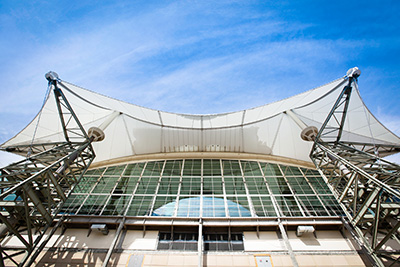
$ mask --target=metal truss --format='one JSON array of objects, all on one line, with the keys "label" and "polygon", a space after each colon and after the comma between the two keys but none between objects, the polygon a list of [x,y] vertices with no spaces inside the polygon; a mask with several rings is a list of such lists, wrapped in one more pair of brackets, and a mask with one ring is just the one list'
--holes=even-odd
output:
[{"label": "metal truss", "polygon": [[369,144],[342,142],[341,138],[351,95],[352,85],[356,84],[357,75],[348,77],[348,84],[344,88],[316,137],[310,156],[316,167],[323,173],[334,192],[337,199],[343,208],[345,217],[344,222],[357,237],[360,245],[370,256],[371,262],[377,266],[393,266],[400,263],[400,235],[399,231],[400,225],[400,166],[385,160],[378,156],[381,151],[384,155],[389,152],[399,151],[400,145],[380,146]]},{"label": "metal truss", "polygon": [[[91,143],[94,138],[89,138],[61,90],[57,87],[58,77],[45,75],[53,89],[65,140],[61,142],[36,144],[34,145],[9,147],[5,150],[18,152],[29,151],[27,158],[0,169],[0,227],[0,266],[10,265],[23,266],[31,266],[43,245],[43,238],[46,232],[52,224],[63,204],[91,163],[95,156]],[[18,243],[14,247],[3,245],[12,239]]]}]

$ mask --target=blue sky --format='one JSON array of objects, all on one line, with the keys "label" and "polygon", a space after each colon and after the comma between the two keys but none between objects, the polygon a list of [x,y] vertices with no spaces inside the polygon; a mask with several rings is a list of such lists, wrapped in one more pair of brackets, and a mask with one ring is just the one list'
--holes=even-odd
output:
[{"label": "blue sky", "polygon": [[[4,142],[26,126],[39,110],[45,94],[47,83],[43,75],[50,70],[56,71],[62,79],[100,93],[143,106],[172,112],[204,114],[235,111],[261,105],[293,95],[324,84],[344,75],[349,68],[357,66],[363,71],[359,81],[359,88],[366,105],[389,129],[400,135],[400,64],[400,23],[398,18],[400,11],[400,1],[161,1],[20,1],[2,0],[0,4],[0,71],[0,143]],[[10,159],[2,153],[0,157],[0,167]]]}]

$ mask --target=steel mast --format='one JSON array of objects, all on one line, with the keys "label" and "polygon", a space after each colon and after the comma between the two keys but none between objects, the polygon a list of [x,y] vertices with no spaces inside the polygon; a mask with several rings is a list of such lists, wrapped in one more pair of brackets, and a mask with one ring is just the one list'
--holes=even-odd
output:
[{"label": "steel mast", "polygon": [[[64,140],[60,142],[54,142],[17,146],[5,148],[9,152],[28,152],[27,158],[0,169],[0,267],[11,264],[17,266],[30,266],[43,248],[46,242],[63,220],[59,217],[56,225],[43,242],[43,238],[46,232],[56,220],[57,215],[63,204],[88,168],[95,157],[91,142],[104,140],[104,132],[95,126],[89,130],[90,136],[87,134],[59,86],[60,79],[55,72],[49,72],[45,76],[49,83],[49,88],[53,91],[60,121],[62,127]],[[12,237],[16,237],[20,245],[16,247],[1,246],[2,243]]]},{"label": "steel mast", "polygon": [[373,142],[351,142],[342,140],[342,136],[349,106],[351,93],[357,85],[357,79],[361,73],[358,68],[352,68],[347,73],[348,82],[341,92],[333,107],[319,131],[313,126],[306,127],[302,133],[302,139],[307,140],[315,140],[310,156],[317,169],[321,171],[329,184],[344,211],[343,221],[349,230],[353,232],[359,244],[370,256],[371,262],[377,266],[393,266],[400,263],[400,235],[399,231],[400,225],[400,166],[381,158],[378,154],[393,153],[400,151],[400,144],[394,145],[378,145]]}]

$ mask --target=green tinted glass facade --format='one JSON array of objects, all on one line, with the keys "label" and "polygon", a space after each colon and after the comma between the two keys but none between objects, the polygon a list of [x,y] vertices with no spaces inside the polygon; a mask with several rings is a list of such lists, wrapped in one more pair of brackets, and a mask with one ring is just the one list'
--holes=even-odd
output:
[{"label": "green tinted glass facade", "polygon": [[337,216],[343,214],[340,207],[323,179],[316,170],[256,161],[208,159],[183,159],[181,160],[169,160],[151,161],[94,169],[88,171],[63,206],[62,213],[75,215],[130,216],[201,217],[303,217]]}]

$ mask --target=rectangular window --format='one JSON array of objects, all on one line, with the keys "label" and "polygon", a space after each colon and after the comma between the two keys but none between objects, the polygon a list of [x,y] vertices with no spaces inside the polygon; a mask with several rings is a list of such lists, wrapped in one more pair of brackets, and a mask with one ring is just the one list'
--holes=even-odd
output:
[{"label": "rectangular window", "polygon": [[134,164],[131,164],[127,166],[123,175],[126,176],[134,176],[139,177],[141,174],[143,170],[145,163],[138,163]]},{"label": "rectangular window", "polygon": [[193,159],[194,160],[186,159],[184,165],[183,176],[201,176],[201,160],[197,160]]},{"label": "rectangular window", "polygon": [[122,166],[118,166],[108,167],[105,173],[104,174],[104,175],[111,176],[120,176],[122,172],[125,168],[125,165],[120,165]]},{"label": "rectangular window", "polygon": [[[157,250],[170,250],[193,251],[197,251],[198,247],[198,233],[180,233],[160,232],[159,235]],[[212,233],[203,235],[204,249],[206,251],[244,251],[243,234],[241,233],[231,233],[231,236],[227,233]]]},{"label": "rectangular window", "polygon": [[126,208],[129,203],[131,196],[113,195],[112,195],[109,200],[103,212],[102,211],[102,215],[110,215],[115,216],[120,215],[124,215]]},{"label": "rectangular window", "polygon": [[158,194],[161,194],[176,195],[178,192],[180,180],[180,177],[176,177],[169,176],[165,177],[162,177],[160,185],[158,192]]},{"label": "rectangular window", "polygon": [[180,217],[199,217],[200,215],[200,201],[201,201],[200,197],[192,198],[194,197],[181,197],[178,204],[177,216]]},{"label": "rectangular window", "polygon": [[87,215],[85,214],[94,215],[99,215],[102,210],[104,207],[108,198],[108,195],[90,195],[82,206],[78,214],[82,214]]},{"label": "rectangular window", "polygon": [[153,197],[151,196],[134,196],[131,204],[127,213],[127,216],[148,216],[150,212]]},{"label": "rectangular window", "polygon": [[276,213],[275,209],[270,196],[253,196],[251,197],[253,204],[253,206],[257,215],[263,217],[273,217],[277,216]]},{"label": "rectangular window", "polygon": [[204,244],[204,250],[207,251],[243,251],[244,249],[243,238],[243,234],[241,233],[231,233],[231,236],[229,237],[228,233],[214,233],[212,234],[206,234],[203,236]]},{"label": "rectangular window", "polygon": [[267,194],[268,192],[264,179],[261,177],[245,177],[246,182],[249,193],[250,194],[252,195],[257,194]]},{"label": "rectangular window", "polygon": [[228,160],[223,160],[222,163],[223,168],[223,172],[224,176],[242,176],[242,174],[239,163],[238,161]]},{"label": "rectangular window", "polygon": [[242,168],[244,176],[262,176],[262,175],[261,171],[257,162],[241,161]]},{"label": "rectangular window", "polygon": [[275,196],[275,198],[279,208],[280,208],[283,217],[284,216],[292,217],[297,216],[302,216],[302,214],[293,196]]},{"label": "rectangular window", "polygon": [[239,194],[246,194],[245,186],[244,185],[243,178],[241,177],[224,177],[224,182],[225,186],[226,194],[230,195]]},{"label": "rectangular window", "polygon": [[160,177],[163,168],[164,162],[165,161],[157,161],[155,162],[148,162],[145,169],[143,173],[143,176]]},{"label": "rectangular window", "polygon": [[203,177],[203,194],[206,195],[213,195],[211,194],[218,195],[223,194],[223,190],[222,177],[216,176],[212,176],[214,177]]},{"label": "rectangular window", "polygon": [[191,251],[195,251],[197,250],[198,242],[198,234],[196,233],[173,233],[173,236],[172,234],[167,232],[168,233],[159,233],[159,239],[157,249],[160,250],[176,250]]},{"label": "rectangular window", "polygon": [[67,214],[75,214],[79,208],[82,204],[86,197],[86,195],[79,195],[71,194],[65,202],[61,209],[60,213]]},{"label": "rectangular window", "polygon": [[153,176],[155,177],[142,177],[140,181],[135,194],[155,194],[156,189],[159,181],[159,177]]},{"label": "rectangular window", "polygon": [[113,193],[116,194],[132,194],[136,186],[139,179],[140,178],[136,177],[122,176],[118,182],[117,186],[115,188]]},{"label": "rectangular window", "polygon": [[221,174],[220,160],[205,159],[203,161],[203,175],[206,176],[220,176]]},{"label": "rectangular window", "polygon": [[101,193],[108,194],[112,192],[116,184],[119,179],[119,177],[115,176],[103,176],[94,188],[92,193]]},{"label": "rectangular window", "polygon": [[90,176],[84,175],[86,176],[83,176],[78,185],[76,187],[75,186],[74,193],[88,193],[91,191],[93,187],[96,183],[99,178],[98,176]]}]

